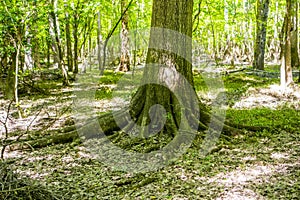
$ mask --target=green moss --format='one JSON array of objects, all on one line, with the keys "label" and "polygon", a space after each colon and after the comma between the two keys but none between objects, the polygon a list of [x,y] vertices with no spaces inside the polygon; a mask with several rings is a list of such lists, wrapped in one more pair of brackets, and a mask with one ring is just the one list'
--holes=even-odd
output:
[{"label": "green moss", "polygon": [[99,99],[97,100],[104,99],[111,99],[112,97],[112,92],[111,88],[106,86],[104,86],[100,87],[97,91],[96,89],[95,95],[95,99]]},{"label": "green moss", "polygon": [[296,110],[289,108],[284,108],[276,110],[271,109],[267,108],[254,108],[256,109],[244,110],[239,110],[231,109],[227,110],[227,118],[231,120],[233,122],[239,124],[257,126],[265,126],[270,127],[276,129],[281,128],[293,132],[298,130],[298,126],[300,119],[300,112]]}]

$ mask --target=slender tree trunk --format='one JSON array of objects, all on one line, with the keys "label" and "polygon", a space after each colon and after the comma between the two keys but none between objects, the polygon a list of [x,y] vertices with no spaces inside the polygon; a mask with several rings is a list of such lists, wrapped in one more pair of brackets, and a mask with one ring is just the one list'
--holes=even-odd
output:
[{"label": "slender tree trunk", "polygon": [[59,61],[58,48],[56,42],[56,33],[54,29],[54,20],[56,20],[52,17],[55,15],[53,10],[52,12],[51,10],[51,12],[49,16],[49,33],[51,37],[51,48],[53,52],[54,56],[53,54],[53,60],[55,65],[58,65]]},{"label": "slender tree trunk", "polygon": [[[101,57],[102,53],[102,43],[101,26],[101,14],[99,10],[98,14],[97,25],[97,55],[98,63],[98,67],[100,71],[101,76],[102,75],[104,70],[102,68],[102,61]],[[103,67],[104,69],[104,66]]]},{"label": "slender tree trunk", "polygon": [[210,9],[211,8],[208,8],[208,12],[210,19],[210,23],[212,35],[212,46],[213,58],[217,65],[218,65],[219,61],[218,62],[219,57],[218,56],[218,52],[216,42],[216,34],[214,25],[211,12]]},{"label": "slender tree trunk", "polygon": [[76,74],[78,73],[78,29],[79,21],[78,17],[77,10],[76,10],[73,17],[74,19],[73,33],[74,43],[73,52],[74,50],[74,68],[73,73]]},{"label": "slender tree trunk", "polygon": [[256,30],[256,37],[254,53],[253,68],[256,69],[264,70],[264,58],[265,52],[266,36],[266,32],[268,16],[269,8],[269,0],[257,0],[257,6],[256,21],[257,25]]},{"label": "slender tree trunk", "polygon": [[[39,24],[35,23],[31,26],[33,27],[33,31],[32,29],[34,35],[33,38],[33,62],[35,67],[40,68],[40,47],[39,45],[44,43],[42,42],[40,42],[37,35],[38,35],[38,25]],[[33,16],[36,21],[38,18],[38,14],[37,10],[38,10],[37,2],[35,0],[34,3],[34,11]]]},{"label": "slender tree trunk", "polygon": [[277,63],[278,63],[279,60],[280,62],[280,33],[278,33],[278,29],[277,25],[279,20],[279,3],[277,2],[275,2],[275,8],[274,25],[274,34],[273,45],[274,53],[273,51],[274,57],[274,62]]},{"label": "slender tree trunk", "polygon": [[93,60],[92,55],[93,57],[92,48],[92,39],[91,34],[89,34],[88,47],[88,59],[89,67],[91,68],[89,68],[91,72],[92,66],[92,58]]},{"label": "slender tree trunk", "polygon": [[[137,52],[138,52],[137,50],[139,49],[138,46],[137,36],[138,32],[137,34],[138,26],[138,20],[136,20],[134,35],[134,56],[133,61],[132,76],[134,76],[136,65],[137,67]],[[138,9],[136,14],[137,14],[136,18],[139,19],[140,15],[140,5],[138,4],[139,9]],[[140,63],[139,61],[138,64]]]},{"label": "slender tree trunk", "polygon": [[48,69],[50,66],[51,52],[51,42],[47,39],[46,38],[47,44],[47,62],[46,60],[47,64],[46,63]]},{"label": "slender tree trunk", "polygon": [[[52,36],[52,39],[55,41],[53,45],[57,60],[59,69],[62,71],[63,79],[63,85],[70,85],[68,77],[68,73],[66,69],[65,68],[63,61],[63,54],[61,46],[60,35],[60,31],[58,19],[56,12],[57,12],[57,4],[58,4],[57,0],[52,0],[52,7],[53,5],[52,15],[50,18],[50,32]],[[52,28],[52,32],[51,30]]]},{"label": "slender tree trunk", "polygon": [[22,38],[18,36],[17,35],[18,39],[14,39],[13,44],[16,51],[16,52],[13,53],[12,58],[13,60],[8,72],[8,76],[6,80],[7,85],[6,86],[5,95],[6,97],[14,100],[16,104],[18,111],[19,118],[22,118],[22,114],[19,103],[19,96],[18,92],[19,82],[19,75],[20,57],[21,49],[20,38]]},{"label": "slender tree trunk", "polygon": [[291,3],[291,24],[291,62],[292,68],[297,69],[299,66],[299,60],[298,43],[298,4],[297,0],[292,0]]},{"label": "slender tree trunk", "polygon": [[225,22],[224,27],[224,31],[226,42],[226,44],[223,55],[223,61],[224,59],[227,63],[231,63],[231,65],[234,65],[234,59],[233,44],[231,40],[232,37],[231,36],[229,24],[229,17],[228,4],[227,0],[224,0],[224,18]]},{"label": "slender tree trunk", "polygon": [[[130,70],[130,58],[129,53],[130,49],[129,44],[129,27],[128,23],[129,19],[129,15],[127,11],[123,16],[122,21],[121,40],[121,50],[120,63],[118,68],[117,71],[121,71],[125,72]],[[122,14],[127,7],[127,4],[128,6],[127,0],[121,0],[121,12]]]},{"label": "slender tree trunk", "polygon": [[[297,32],[296,30],[297,35],[296,37],[297,39],[299,34],[298,32],[299,28],[298,30],[299,22],[299,8],[300,4],[299,6],[300,2],[298,1],[296,1],[297,10],[296,11],[296,15],[295,13],[296,17],[296,22]],[[300,83],[300,62],[299,60],[300,58],[298,57],[299,59],[298,58],[299,63],[298,61],[299,66],[298,67],[299,71],[298,78],[298,83]],[[299,53],[299,51],[300,45],[298,40],[297,43],[297,48],[298,56],[299,56],[300,51]]]},{"label": "slender tree trunk", "polygon": [[15,70],[15,74],[14,89],[14,95],[16,106],[18,109],[19,118],[22,118],[22,116],[19,103],[18,93],[18,89],[19,79],[18,80],[19,72],[19,57],[21,49],[21,46],[18,41],[16,45],[17,54],[16,52]]},{"label": "slender tree trunk", "polygon": [[27,40],[27,44],[25,48],[24,63],[24,70],[32,70],[34,66],[34,61],[32,55],[32,49],[30,33],[29,34],[30,30],[30,27],[28,26],[26,26],[25,31],[25,37]]},{"label": "slender tree trunk", "polygon": [[250,52],[251,52],[249,48],[251,46],[250,41],[251,43],[251,39],[250,38],[252,33],[250,28],[249,26],[250,22],[249,21],[248,14],[249,10],[250,10],[249,5],[249,4],[248,0],[244,0],[243,3],[244,5],[243,14],[247,20],[244,21],[242,27],[242,32],[244,36],[242,47],[243,51],[242,54],[243,58],[242,61],[251,61],[251,57]]},{"label": "slender tree trunk", "polygon": [[[65,14],[66,28],[65,26],[66,31],[65,32],[66,36],[67,52],[67,59],[68,71],[71,72],[73,71],[73,61],[72,50],[71,37],[70,24],[69,13],[67,10]],[[66,1],[65,2],[65,8],[68,9],[68,5]]]},{"label": "slender tree trunk", "polygon": [[5,98],[10,99],[14,99],[14,93],[15,77],[14,75],[15,71],[15,65],[16,52],[13,52],[11,56],[12,60],[12,63],[7,62],[8,66],[7,71],[8,69],[6,81],[4,94]]},{"label": "slender tree trunk", "polygon": [[291,41],[291,33],[292,23],[291,19],[292,13],[291,0],[287,0],[286,3],[286,20],[284,32],[285,32],[285,37],[284,50],[281,68],[281,86],[284,87],[288,86],[289,85],[293,82],[292,68]]}]

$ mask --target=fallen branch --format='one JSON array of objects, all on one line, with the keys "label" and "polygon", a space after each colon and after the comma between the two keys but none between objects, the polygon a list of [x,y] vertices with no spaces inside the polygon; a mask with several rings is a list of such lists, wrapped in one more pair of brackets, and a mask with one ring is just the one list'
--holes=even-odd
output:
[{"label": "fallen branch", "polygon": [[232,74],[232,73],[241,72],[247,70],[247,68],[243,68],[241,69],[235,70],[225,71],[225,75]]}]

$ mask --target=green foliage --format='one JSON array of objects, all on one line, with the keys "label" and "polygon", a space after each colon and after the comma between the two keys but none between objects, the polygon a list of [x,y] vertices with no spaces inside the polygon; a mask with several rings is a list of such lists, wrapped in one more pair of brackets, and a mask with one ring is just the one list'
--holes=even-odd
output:
[{"label": "green foliage", "polygon": [[116,73],[111,70],[106,70],[101,78],[100,77],[99,83],[102,84],[116,84],[122,76],[124,74],[121,72]]},{"label": "green foliage", "polygon": [[97,100],[104,99],[111,99],[112,97],[112,91],[110,87],[104,86],[102,87],[101,87],[97,90],[96,91],[95,95],[95,99],[99,99]]}]

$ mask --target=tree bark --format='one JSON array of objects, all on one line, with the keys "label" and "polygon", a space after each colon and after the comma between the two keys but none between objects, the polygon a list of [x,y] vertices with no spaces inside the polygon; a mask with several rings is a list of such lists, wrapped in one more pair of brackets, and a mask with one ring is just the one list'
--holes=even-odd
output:
[{"label": "tree bark", "polygon": [[130,58],[129,53],[130,49],[129,44],[129,35],[128,37],[129,31],[129,27],[128,23],[129,19],[129,15],[128,12],[123,13],[127,8],[127,0],[121,0],[121,13],[124,14],[122,18],[122,28],[120,38],[121,36],[121,50],[120,63],[118,68],[117,71],[121,71],[125,72],[130,70]]},{"label": "tree bark", "polygon": [[74,66],[73,73],[76,74],[78,73],[78,27],[79,23],[77,7],[73,16],[74,20],[73,32],[74,44],[73,50],[74,52]]},{"label": "tree bark", "polygon": [[34,61],[32,55],[33,54],[32,47],[31,48],[32,44],[31,41],[32,43],[32,41],[29,35],[30,27],[28,26],[26,26],[25,31],[25,37],[27,40],[27,47],[25,47],[25,53],[24,51],[25,56],[24,61],[24,70],[28,70],[31,71],[33,69],[34,65]]},{"label": "tree bark", "polygon": [[98,63],[98,67],[101,73],[102,74],[104,70],[102,68],[102,61],[101,57],[102,47],[102,42],[101,27],[101,14],[99,10],[98,14],[97,27],[97,53]]},{"label": "tree bark", "polygon": [[[162,132],[175,135],[181,123],[181,118],[184,114],[179,101],[171,90],[166,88],[172,88],[185,87],[179,84],[183,82],[175,73],[180,73],[193,88],[194,85],[193,80],[191,59],[192,53],[192,24],[193,0],[184,1],[178,0],[154,0],[153,5],[151,27],[155,27],[160,29],[152,29],[150,35],[150,39],[143,79],[145,82],[153,76],[160,84],[147,84],[139,89],[132,99],[130,109],[135,122],[145,128],[139,133],[145,137],[155,130],[154,126]],[[195,106],[193,100],[189,98],[188,93],[180,95],[186,103],[192,108],[198,111],[198,99]],[[159,107],[152,107],[157,104],[162,106],[165,110],[167,117],[164,127],[162,123],[161,115],[163,115]],[[153,108],[155,112],[150,118],[149,114]],[[158,68],[151,64],[152,63],[158,64]],[[172,34],[174,30],[177,34]]]},{"label": "tree bark", "polygon": [[18,94],[19,76],[19,61],[20,57],[21,49],[20,39],[14,41],[14,45],[16,49],[16,55],[14,65],[15,63],[14,70],[15,68],[14,77],[15,75],[14,82],[14,98],[16,105],[17,109],[18,107],[18,112],[19,118],[22,118],[22,114],[20,106]]},{"label": "tree bark", "polygon": [[292,13],[291,0],[287,0],[286,3],[286,14],[285,18],[286,20],[285,27],[284,31],[285,35],[284,50],[281,67],[281,86],[284,87],[285,87],[293,83],[292,64],[291,45],[291,33],[292,23],[291,19]]},{"label": "tree bark", "polygon": [[[67,59],[68,71],[71,72],[73,71],[73,59],[72,52],[71,37],[70,24],[69,13],[67,10],[65,14],[66,24],[66,34],[65,32],[66,36],[67,52]],[[68,5],[66,1],[65,2],[65,8],[68,9]]]},{"label": "tree bark", "polygon": [[89,68],[90,72],[92,68],[92,59],[93,55],[92,50],[92,38],[91,34],[89,34],[88,47],[88,60]]},{"label": "tree bark", "polygon": [[[32,30],[34,34],[33,39],[33,62],[35,67],[40,68],[40,44],[39,39],[37,35],[38,31],[38,25],[39,24],[35,23],[33,25],[33,30]],[[34,6],[34,12],[33,10],[34,21],[38,20],[38,8],[37,3],[35,0],[33,4]]]},{"label": "tree bark", "polygon": [[268,16],[269,8],[269,0],[257,0],[257,6],[256,21],[257,25],[256,30],[256,37],[254,53],[253,68],[255,69],[264,70],[264,58],[265,52],[266,36],[266,32]]},{"label": "tree bark", "polygon": [[52,36],[53,44],[53,50],[55,53],[56,54],[55,57],[57,59],[57,63],[60,70],[61,68],[63,79],[63,85],[70,85],[68,77],[68,73],[66,69],[65,68],[63,61],[63,54],[61,46],[60,31],[59,24],[57,16],[57,4],[58,4],[57,0],[52,0],[52,9],[50,19],[50,35]]},{"label": "tree bark", "polygon": [[299,60],[298,43],[298,4],[297,0],[292,0],[291,3],[291,24],[291,62],[292,68],[296,69],[297,68],[299,67]]}]

